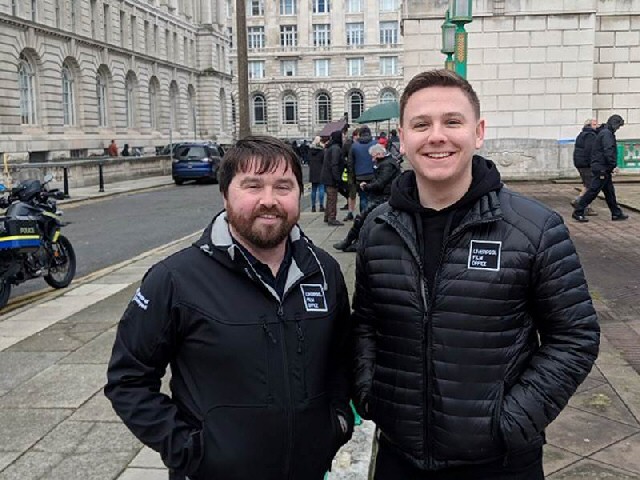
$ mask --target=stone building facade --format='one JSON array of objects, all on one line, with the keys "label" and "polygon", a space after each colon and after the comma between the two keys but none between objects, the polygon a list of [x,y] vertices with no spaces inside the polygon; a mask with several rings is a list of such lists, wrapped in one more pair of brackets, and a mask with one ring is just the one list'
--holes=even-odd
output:
[{"label": "stone building facade", "polygon": [[[500,163],[502,168],[509,176],[530,178],[574,174],[571,158],[572,147],[561,145],[564,140],[575,138],[586,119],[594,117],[603,123],[613,112],[625,117],[626,124],[619,132],[618,139],[640,139],[640,0],[473,0],[473,22],[465,26],[469,34],[468,77],[479,94],[484,117],[487,121],[487,140],[484,151]],[[404,38],[404,82],[420,71],[444,65],[444,57],[439,51],[441,47],[441,27],[448,0],[406,0],[403,10]]]},{"label": "stone building facade", "polygon": [[82,157],[102,153],[113,138],[121,149],[125,143],[149,153],[172,140],[213,139],[223,143],[231,142],[231,76],[228,58],[230,43],[228,27],[231,12],[229,0],[1,0],[0,5],[0,74],[2,89],[0,104],[0,153],[7,153],[10,161],[45,161],[60,157]]},{"label": "stone building facade", "polygon": [[[258,134],[268,134],[288,139],[312,138],[326,123],[340,119],[346,114],[350,122],[366,109],[381,102],[397,100],[402,92],[403,74],[401,22],[401,0],[247,0],[247,19],[251,132]],[[386,122],[379,127],[387,130]]]}]

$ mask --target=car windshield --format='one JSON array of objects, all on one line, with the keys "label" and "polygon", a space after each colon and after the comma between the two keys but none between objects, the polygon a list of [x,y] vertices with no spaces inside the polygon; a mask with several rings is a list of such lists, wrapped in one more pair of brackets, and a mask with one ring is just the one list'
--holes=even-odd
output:
[{"label": "car windshield", "polygon": [[184,147],[178,151],[177,157],[182,160],[187,159],[202,159],[207,157],[207,149],[203,146],[188,146]]}]

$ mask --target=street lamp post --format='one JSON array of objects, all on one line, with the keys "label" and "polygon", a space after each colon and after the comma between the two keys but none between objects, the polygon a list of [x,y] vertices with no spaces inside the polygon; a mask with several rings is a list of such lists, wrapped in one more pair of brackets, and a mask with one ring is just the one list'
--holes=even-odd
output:
[{"label": "street lamp post", "polygon": [[472,21],[472,4],[473,0],[451,0],[450,6],[451,16],[450,21],[456,26],[455,37],[455,70],[461,77],[466,78],[467,70],[467,34],[464,25]]},{"label": "street lamp post", "polygon": [[442,34],[442,44],[441,53],[447,55],[447,58],[445,62],[445,69],[453,71],[455,67],[454,62],[453,55],[455,52],[455,37],[456,25],[450,22],[449,10],[447,10],[445,20],[441,26]]}]

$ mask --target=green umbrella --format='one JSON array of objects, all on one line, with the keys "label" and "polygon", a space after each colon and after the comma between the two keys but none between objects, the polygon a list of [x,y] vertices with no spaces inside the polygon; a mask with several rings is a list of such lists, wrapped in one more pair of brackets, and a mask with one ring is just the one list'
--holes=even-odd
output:
[{"label": "green umbrella", "polygon": [[391,102],[387,102],[376,105],[364,111],[354,122],[361,124],[366,123],[386,121],[395,118],[399,118],[399,104],[396,100]]}]

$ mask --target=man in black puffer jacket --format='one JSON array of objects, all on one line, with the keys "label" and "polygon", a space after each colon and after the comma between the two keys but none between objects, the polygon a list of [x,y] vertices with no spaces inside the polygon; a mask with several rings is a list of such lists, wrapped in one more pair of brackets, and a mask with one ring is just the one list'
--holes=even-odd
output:
[{"label": "man in black puffer jacket", "polygon": [[[592,147],[599,130],[596,119],[592,118],[585,121],[583,128],[576,138],[573,154],[573,162],[580,175],[583,186],[581,193],[575,200],[571,202],[574,207],[581,195],[584,195],[590,186],[592,181],[591,160]],[[586,211],[586,215],[598,215],[589,206]]]},{"label": "man in black puffer jacket", "polygon": [[[348,353],[346,341],[350,316],[347,291],[337,262],[309,241],[297,225],[303,173],[294,152],[281,141],[268,137],[247,137],[237,142],[225,155],[218,176],[226,210],[217,215],[197,243],[158,263],[147,273],[119,324],[107,375],[106,394],[120,418],[141,441],[161,454],[163,462],[175,472],[174,477],[195,480],[322,480],[338,448],[350,438],[353,422],[348,393]],[[160,391],[161,379],[171,365],[171,397]]]},{"label": "man in black puffer jacket", "polygon": [[572,217],[576,220],[582,222],[589,222],[585,215],[585,208],[596,198],[601,190],[604,194],[607,205],[610,210],[613,221],[628,220],[628,215],[624,214],[617,202],[612,176],[617,166],[617,144],[615,133],[625,123],[621,115],[613,114],[597,135],[592,148],[591,159],[592,181],[588,190],[576,203]]},{"label": "man in black puffer jacket", "polygon": [[599,327],[579,260],[561,216],[539,203],[504,188],[494,163],[473,153],[484,143],[484,125],[477,96],[467,81],[446,69],[420,73],[407,84],[400,102],[400,133],[403,152],[413,168],[394,182],[390,200],[371,212],[360,235],[356,266],[356,286],[353,304],[354,384],[353,395],[360,415],[373,420],[379,429],[379,449],[375,464],[375,480],[543,480],[542,449],[545,428],[554,420],[589,372],[598,353]]}]

